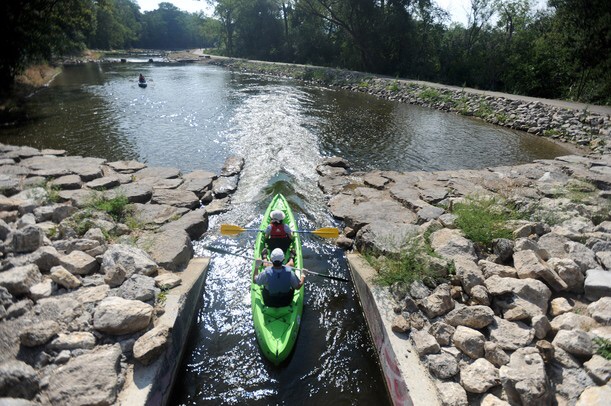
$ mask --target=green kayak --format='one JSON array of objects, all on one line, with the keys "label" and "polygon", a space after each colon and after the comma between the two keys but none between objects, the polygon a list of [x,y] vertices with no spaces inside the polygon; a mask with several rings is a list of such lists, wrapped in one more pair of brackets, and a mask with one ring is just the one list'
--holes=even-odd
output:
[{"label": "green kayak", "polygon": [[[292,350],[296,341],[300,326],[303,308],[304,288],[296,290],[290,305],[282,307],[267,307],[263,301],[263,288],[252,282],[251,287],[251,302],[255,333],[260,347],[266,358],[277,366],[288,357]],[[292,231],[297,230],[297,224],[293,214],[286,200],[283,195],[277,194],[272,200],[265,213],[260,229],[264,231],[270,223],[270,213],[274,210],[282,210],[285,215],[284,223],[289,225]],[[294,268],[303,268],[303,262],[301,240],[299,233],[293,233],[293,249],[295,253]],[[261,253],[264,248],[264,232],[258,232],[255,244],[254,257],[261,258]],[[300,270],[295,270],[296,276],[301,277]],[[252,272],[254,273],[256,266],[253,261]],[[289,253],[285,252],[287,261]]]}]

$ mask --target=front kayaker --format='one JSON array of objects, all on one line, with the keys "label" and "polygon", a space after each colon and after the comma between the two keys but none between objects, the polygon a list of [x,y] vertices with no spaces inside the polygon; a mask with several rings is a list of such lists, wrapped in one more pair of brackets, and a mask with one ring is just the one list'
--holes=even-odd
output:
[{"label": "front kayaker", "polygon": [[284,257],[284,253],[281,248],[277,248],[272,251],[271,256],[272,266],[266,267],[264,271],[259,273],[260,268],[258,265],[253,273],[253,282],[263,287],[263,301],[266,306],[275,307],[280,307],[289,305],[293,298],[294,290],[299,289],[303,286],[305,277],[305,272],[301,272],[301,278],[297,277],[290,265],[283,265]]},{"label": "front kayaker", "polygon": [[[280,210],[275,210],[270,213],[271,221],[265,231],[265,243],[266,247],[263,249],[262,254],[263,259],[267,259],[268,252],[278,248],[282,249],[283,251],[287,251],[291,246],[293,239],[292,232],[288,224],[284,224],[285,214]],[[295,254],[293,250],[289,252],[290,257],[287,263],[288,267],[294,265],[294,258]]]},{"label": "front kayaker", "polygon": [[145,78],[140,72],[139,77],[139,82],[142,83],[146,82]]}]

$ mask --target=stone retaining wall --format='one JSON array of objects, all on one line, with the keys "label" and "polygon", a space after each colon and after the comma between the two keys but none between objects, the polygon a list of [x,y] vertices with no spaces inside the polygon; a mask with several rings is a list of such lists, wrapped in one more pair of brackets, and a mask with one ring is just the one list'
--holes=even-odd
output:
[{"label": "stone retaining wall", "polygon": [[[179,312],[192,312],[197,303],[207,261],[193,260],[192,240],[199,239],[208,229],[208,215],[229,210],[230,196],[236,189],[243,160],[234,157],[228,158],[220,175],[200,170],[185,174],[174,168],[150,167],[135,161],[108,162],[104,159],[64,156],[64,151],[0,145],[0,404],[15,398],[23,404],[116,404],[119,393],[125,386],[127,393],[122,395],[123,404],[144,404],[151,398],[163,403],[167,398],[190,322],[180,317]],[[130,215],[120,215],[118,207],[129,202]]]},{"label": "stone retaining wall", "polygon": [[[398,340],[392,345],[395,355],[405,348],[412,348],[436,385],[441,405],[604,405],[610,392],[611,360],[602,356],[601,346],[611,345],[611,154],[599,156],[569,156],[522,165],[473,170],[401,173],[389,171],[350,174],[348,162],[339,158],[329,159],[319,167],[321,189],[330,196],[329,209],[332,215],[344,223],[344,235],[337,240],[341,247],[369,253],[383,267],[385,257],[405,252],[413,241],[428,242],[434,254],[427,254],[427,249],[419,250],[419,261],[426,264],[430,274],[421,281],[396,283],[384,290],[393,298],[385,310],[395,313],[391,331]],[[459,228],[452,208],[468,199],[497,199],[497,211],[506,204],[517,208],[525,217],[507,223],[513,238],[496,238],[489,248],[469,240]],[[404,374],[408,387],[413,379]],[[373,333],[379,351],[380,339]]]}]

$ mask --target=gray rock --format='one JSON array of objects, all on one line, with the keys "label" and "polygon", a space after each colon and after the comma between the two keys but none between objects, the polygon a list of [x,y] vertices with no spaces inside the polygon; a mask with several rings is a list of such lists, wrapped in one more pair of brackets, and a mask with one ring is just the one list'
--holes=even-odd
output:
[{"label": "gray rock", "polygon": [[402,315],[397,315],[393,320],[391,324],[391,330],[396,333],[400,334],[409,332],[410,328],[410,321],[407,319]]},{"label": "gray rock", "polygon": [[608,401],[611,397],[611,387],[607,385],[603,386],[593,387],[586,388],[581,394],[575,406],[604,406],[608,405]]},{"label": "gray rock", "polygon": [[584,285],[585,296],[591,301],[595,301],[606,296],[611,296],[611,271],[607,271],[600,269],[591,269],[586,272],[586,277]]},{"label": "gray rock", "polygon": [[585,332],[581,330],[559,330],[552,342],[552,344],[561,348],[571,354],[578,356],[591,356],[594,352],[594,348],[591,337]]},{"label": "gray rock", "polygon": [[513,278],[517,278],[517,272],[514,267],[498,264],[485,260],[480,260],[477,265],[482,269],[485,279],[495,276]]},{"label": "gray rock", "polygon": [[584,363],[584,367],[586,371],[595,382],[599,385],[604,385],[608,383],[611,378],[611,361],[599,355],[595,354],[590,360]]},{"label": "gray rock", "polygon": [[78,175],[66,175],[55,179],[50,182],[51,186],[56,188],[60,190],[65,190],[80,189],[82,184],[81,179]]},{"label": "gray rock", "polygon": [[36,265],[31,264],[13,268],[7,271],[0,272],[0,286],[6,288],[11,295],[16,296],[27,294],[32,286],[42,281],[43,280],[42,275]]},{"label": "gray rock", "polygon": [[150,203],[166,205],[182,208],[191,209],[198,208],[200,204],[199,199],[193,192],[186,190],[163,189],[155,188]]},{"label": "gray rock", "polygon": [[67,289],[74,289],[80,287],[82,283],[79,279],[67,270],[62,266],[56,266],[51,269],[51,279],[57,284]]},{"label": "gray rock", "polygon": [[114,345],[101,346],[92,351],[70,359],[66,364],[55,369],[51,374],[47,391],[47,396],[52,404],[71,405],[77,404],[86,405],[108,405],[115,404],[117,394],[123,382],[119,378],[121,351],[119,344]]},{"label": "gray rock", "polygon": [[238,175],[241,171],[245,163],[244,158],[236,156],[229,156],[225,161],[222,169],[221,170],[221,176],[231,176]]},{"label": "gray rock", "polygon": [[569,312],[573,309],[573,305],[565,297],[559,297],[554,299],[550,302],[550,306],[549,313],[552,317],[555,317],[565,313]]},{"label": "gray rock", "polygon": [[167,231],[173,228],[181,229],[188,233],[190,240],[198,240],[208,229],[208,214],[206,210],[202,208],[188,212],[179,219],[172,222],[161,227],[159,231]]},{"label": "gray rock", "polygon": [[53,282],[50,278],[46,278],[41,282],[31,286],[29,292],[29,296],[32,300],[37,301],[42,298],[49,297],[53,294],[54,291]]},{"label": "gray rock", "polygon": [[158,233],[146,235],[140,238],[137,243],[140,247],[145,247],[153,259],[160,267],[174,271],[184,268],[193,256],[194,251],[192,243],[188,235],[185,231],[178,229],[172,229]]},{"label": "gray rock", "polygon": [[455,347],[456,347],[468,356],[474,359],[480,358],[484,356],[484,349],[485,337],[479,331],[463,326],[458,326],[452,338]]},{"label": "gray rock", "polygon": [[166,348],[168,344],[169,328],[166,326],[159,326],[150,330],[136,340],[133,349],[134,358],[144,365],[148,365],[158,357]]},{"label": "gray rock", "polygon": [[495,316],[493,322],[488,327],[490,335],[490,340],[497,343],[502,349],[512,351],[522,347],[526,347],[533,341],[535,334],[534,330],[530,328],[525,324],[518,321],[508,321]]},{"label": "gray rock", "polygon": [[477,260],[473,243],[464,237],[458,230],[443,229],[433,233],[430,237],[431,245],[435,252],[445,258],[452,259],[457,256],[466,256],[472,258],[474,261]]},{"label": "gray rock", "polygon": [[446,353],[441,353],[427,356],[427,360],[428,368],[432,375],[438,378],[443,379],[448,379],[454,376],[459,372],[458,363],[455,358],[451,355]]},{"label": "gray rock", "polygon": [[484,345],[484,353],[485,358],[495,366],[500,367],[509,363],[510,359],[506,352],[499,346],[496,342],[486,341]]},{"label": "gray rock", "polygon": [[29,399],[33,399],[39,389],[39,380],[35,370],[29,365],[24,362],[16,360],[7,361],[0,364],[0,392],[2,396]]},{"label": "gray rock", "polygon": [[463,387],[466,390],[471,393],[484,393],[491,388],[500,384],[499,373],[497,368],[484,358],[479,358],[471,364],[461,368],[460,373],[460,382]]},{"label": "gray rock", "polygon": [[435,383],[439,396],[440,401],[442,406],[468,406],[468,400],[466,392],[464,388],[459,384],[455,382],[442,382],[436,381]]},{"label": "gray rock", "polygon": [[20,332],[20,342],[23,346],[30,347],[34,347],[45,344],[58,334],[61,328],[59,324],[52,320],[43,320],[38,323],[33,324],[27,327]]},{"label": "gray rock", "polygon": [[440,349],[439,345],[433,336],[427,332],[423,331],[413,330],[410,335],[410,337],[416,351],[420,357],[430,354],[439,353]]},{"label": "gray rock", "polygon": [[147,203],[151,198],[153,194],[153,189],[151,185],[146,183],[138,182],[135,182],[123,185],[116,188],[108,190],[105,194],[105,198],[112,199],[118,197],[123,196],[127,198],[129,203]]},{"label": "gray rock", "polygon": [[511,356],[509,364],[501,367],[499,371],[499,375],[504,389],[508,397],[510,404],[537,405],[551,405],[551,390],[543,361],[536,348],[529,347],[517,349]]},{"label": "gray rock", "polygon": [[429,319],[445,314],[455,307],[455,303],[450,293],[450,286],[446,284],[442,284],[437,287],[430,296],[420,301],[419,306]]},{"label": "gray rock", "polygon": [[117,172],[124,173],[132,173],[146,168],[145,164],[136,161],[130,160],[132,161],[118,161],[107,163],[107,165]]},{"label": "gray rock", "polygon": [[456,271],[456,274],[460,281],[463,288],[467,294],[470,294],[473,287],[484,284],[484,277],[482,272],[471,257],[456,256],[454,259],[454,263]]},{"label": "gray rock", "polygon": [[181,174],[180,170],[176,168],[168,167],[147,167],[136,172],[133,176],[137,181],[143,179],[148,178],[171,179],[178,178]]},{"label": "gray rock", "polygon": [[155,285],[159,288],[163,290],[171,289],[178,286],[182,283],[182,279],[178,275],[169,272],[165,272],[156,276],[154,279],[155,281]]},{"label": "gray rock", "polygon": [[237,189],[239,177],[236,175],[234,176],[230,176],[228,177],[222,176],[213,181],[212,190],[215,198],[223,198],[235,192]]},{"label": "gray rock", "polygon": [[428,332],[435,337],[440,346],[446,346],[450,345],[452,337],[455,332],[455,328],[450,325],[440,321],[439,321],[432,324],[429,328]]},{"label": "gray rock", "polygon": [[132,205],[133,211],[132,215],[135,220],[144,225],[162,225],[182,216],[189,212],[189,209],[185,207],[177,207],[167,204],[163,204],[159,203],[155,204],[145,204],[135,203]]},{"label": "gray rock", "polygon": [[585,315],[569,312],[553,318],[550,324],[553,331],[564,330],[580,329],[586,331],[592,328],[597,323],[593,319]]},{"label": "gray rock", "polygon": [[485,281],[485,285],[488,291],[491,296],[500,296],[508,293],[512,294],[511,298],[505,302],[497,299],[496,304],[503,308],[510,309],[519,306],[526,310],[531,317],[538,315],[547,313],[548,302],[551,295],[551,291],[543,282],[533,279],[524,279],[504,278],[497,276],[492,276]]},{"label": "gray rock", "polygon": [[115,176],[106,176],[90,181],[86,185],[89,189],[102,190],[111,189],[116,187],[120,185],[120,181],[119,177]]},{"label": "gray rock", "polygon": [[600,323],[607,325],[611,324],[611,297],[603,297],[597,301],[592,303],[588,307],[588,311],[594,320]]},{"label": "gray rock", "polygon": [[574,262],[580,267],[581,271],[585,273],[589,269],[594,269],[599,267],[598,263],[596,259],[596,255],[594,251],[593,251],[583,244],[574,241],[570,241],[565,244],[565,250],[567,254],[568,258],[573,259]]},{"label": "gray rock", "polygon": [[445,322],[455,327],[462,326],[478,329],[484,328],[494,321],[494,313],[491,308],[486,306],[476,305],[474,306],[464,306],[453,310],[445,316]]},{"label": "gray rock", "polygon": [[548,319],[545,315],[539,315],[532,317],[531,322],[532,327],[535,333],[535,337],[539,339],[545,338],[547,334],[551,329],[551,325]]},{"label": "gray rock", "polygon": [[93,325],[95,329],[106,334],[117,335],[131,334],[145,329],[151,323],[153,312],[152,306],[137,300],[128,300],[117,297],[108,297],[101,301],[95,311],[93,321]]},{"label": "gray rock", "polygon": [[391,223],[384,221],[376,221],[362,227],[357,233],[355,240],[355,245],[361,252],[371,250],[385,254],[398,254],[406,250],[413,238],[419,234],[419,228],[416,224],[395,223]]},{"label": "gray rock", "polygon": [[498,239],[494,239],[492,243],[493,249],[493,253],[498,257],[500,262],[504,263],[510,259],[511,259],[514,251],[514,244],[512,240],[500,238]]},{"label": "gray rock", "polygon": [[584,274],[577,263],[569,258],[551,258],[547,263],[567,285],[569,290],[573,292],[579,293],[583,292],[584,281],[585,279]]},{"label": "gray rock", "polygon": [[12,248],[15,253],[26,253],[35,251],[43,245],[44,233],[38,226],[30,225],[18,230],[16,230],[11,233],[12,243]]},{"label": "gray rock", "polygon": [[556,291],[566,290],[568,286],[557,274],[540,259],[534,251],[527,250],[515,252],[513,256],[515,267],[518,273],[518,277],[521,279],[529,278],[542,280],[546,282]]},{"label": "gray rock", "polygon": [[154,300],[156,296],[160,291],[159,289],[155,287],[155,280],[152,278],[144,275],[134,274],[129,278],[116,290],[116,295],[128,300],[139,300],[144,302]]},{"label": "gray rock", "polygon": [[117,265],[121,265],[124,269],[128,278],[135,273],[141,274],[149,276],[153,275],[157,272],[158,266],[150,257],[146,252],[139,248],[128,245],[120,244],[112,244],[109,248],[102,256],[101,271],[105,273],[108,268],[113,268]]},{"label": "gray rock", "polygon": [[95,336],[89,332],[71,332],[69,333],[59,333],[57,337],[52,340],[46,347],[56,351],[82,349],[94,349],[96,342]]},{"label": "gray rock", "polygon": [[556,364],[552,364],[552,368],[550,368],[549,375],[550,379],[554,384],[556,395],[559,395],[567,399],[569,404],[574,404],[584,390],[588,387],[595,386],[595,384],[588,374],[582,368],[563,368]]},{"label": "gray rock", "polygon": [[89,255],[81,251],[73,251],[66,255],[60,258],[60,265],[64,267],[68,271],[73,274],[80,275],[87,275],[95,272],[99,269],[99,264],[96,259]]}]

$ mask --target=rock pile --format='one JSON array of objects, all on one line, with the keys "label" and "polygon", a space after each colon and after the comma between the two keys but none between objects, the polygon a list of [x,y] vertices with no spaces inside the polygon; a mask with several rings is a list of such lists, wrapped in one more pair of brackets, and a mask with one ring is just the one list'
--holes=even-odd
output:
[{"label": "rock pile", "polygon": [[[181,284],[180,272],[193,256],[192,241],[207,231],[209,214],[221,212],[229,207],[229,194],[235,191],[243,160],[236,158],[229,158],[220,176],[204,171],[195,171],[184,175],[174,168],[149,167],[136,161],[107,162],[102,159],[64,156],[64,151],[0,145],[0,404],[19,397],[20,404],[113,404],[124,380],[127,365],[136,362],[147,365],[164,350],[168,331],[155,326],[157,318],[164,312],[163,292]],[[112,203],[118,200],[128,201],[129,215],[118,219],[112,206],[101,207],[94,202]]]},{"label": "rock pile", "polygon": [[[379,260],[404,250],[410,238],[427,239],[435,255],[425,254],[432,275],[412,283],[396,283],[388,289],[395,301],[393,331],[411,342],[435,382],[443,405],[549,405],[554,404],[603,405],[610,393],[611,362],[608,357],[611,339],[611,155],[589,157],[569,156],[512,167],[500,167],[478,170],[403,173],[384,171],[349,174],[349,164],[341,158],[330,158],[318,168],[320,188],[331,196],[328,204],[332,214],[345,223],[344,236],[337,241],[344,248],[377,253]],[[494,239],[490,252],[467,238],[457,226],[457,216],[451,211],[455,205],[476,196],[510,202],[531,218],[510,223],[513,237]]]}]

